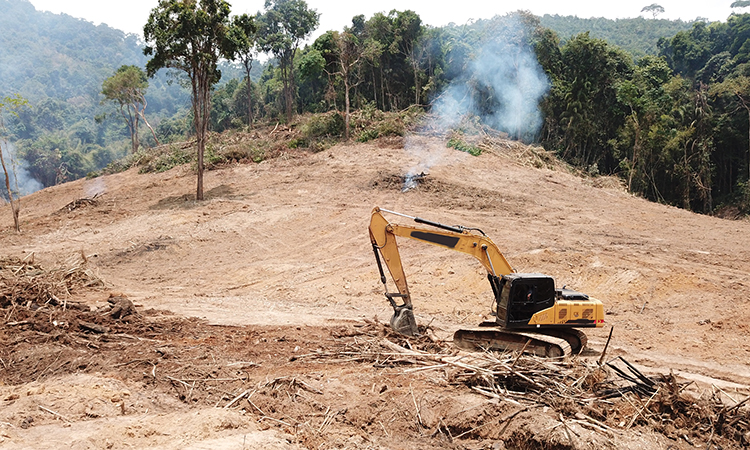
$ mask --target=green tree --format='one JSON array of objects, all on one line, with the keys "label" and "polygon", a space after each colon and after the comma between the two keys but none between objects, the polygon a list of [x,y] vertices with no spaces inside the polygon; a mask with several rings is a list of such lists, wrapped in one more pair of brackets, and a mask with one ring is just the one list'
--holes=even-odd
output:
[{"label": "green tree", "polygon": [[[563,159],[588,169],[608,173],[614,170],[617,164],[613,154],[614,149],[612,141],[625,120],[625,109],[617,96],[617,87],[620,82],[629,78],[632,71],[632,59],[620,50],[608,45],[605,41],[591,38],[588,33],[582,33],[567,42],[561,49],[559,57],[548,48],[549,57],[542,61],[553,65],[544,69],[550,73],[553,83],[551,90],[542,107],[548,117],[560,118],[553,121],[547,120],[543,134],[545,143],[559,151]],[[553,42],[546,36],[547,48]],[[560,73],[554,73],[554,67],[559,67]]]},{"label": "green tree", "polygon": [[265,52],[272,53],[278,60],[283,85],[284,105],[287,121],[291,122],[294,110],[295,82],[294,60],[299,46],[317,27],[319,23],[319,14],[315,9],[310,9],[304,0],[266,0],[265,5],[266,12],[262,16],[259,12],[255,17],[258,24],[257,39],[258,47]]},{"label": "green tree", "polygon": [[[219,58],[234,60],[240,43],[232,37],[242,33],[232,32],[232,27],[252,24],[251,20],[231,20],[230,15],[230,4],[224,0],[160,0],[158,6],[151,11],[148,21],[144,28],[144,37],[147,43],[143,53],[152,56],[146,66],[149,76],[154,76],[160,68],[170,68],[185,72],[190,80],[192,98],[193,120],[197,141],[197,167],[198,177],[196,195],[197,200],[204,200],[203,190],[204,152],[210,118],[210,89],[222,77],[217,65]],[[241,32],[248,35],[253,32],[249,27]]]},{"label": "green tree", "polygon": [[[7,164],[3,155],[3,148],[7,131],[5,124],[4,116],[6,112],[13,115],[17,115],[16,110],[28,104],[27,101],[19,95],[0,97],[0,165],[2,166],[7,193],[15,226],[16,232],[20,232],[20,223],[19,219],[20,207],[20,194],[18,191],[18,182],[15,169],[13,170],[15,186],[15,191],[19,198],[14,198],[14,191],[11,187],[11,179]],[[8,154],[11,163],[15,166],[11,153],[8,150]]]},{"label": "green tree", "polygon": [[664,92],[664,86],[671,76],[671,70],[664,59],[651,56],[643,57],[635,69],[632,77],[621,81],[616,86],[618,100],[627,107],[627,114],[621,134],[627,136],[624,140],[628,142],[630,149],[630,156],[622,155],[619,165],[626,175],[628,191],[633,192],[635,187],[634,183],[646,178],[646,173],[650,167],[650,158],[644,154],[648,147],[645,143],[649,131],[659,119],[666,107],[665,103],[668,99]]},{"label": "green tree", "polygon": [[750,77],[742,75],[729,78],[723,82],[712,85],[710,93],[713,95],[721,95],[728,96],[734,100],[735,107],[733,112],[744,111],[748,116],[748,146],[747,173],[750,184]]},{"label": "green tree", "polygon": [[364,49],[358,39],[349,29],[345,28],[344,32],[331,32],[336,67],[336,71],[332,73],[329,72],[330,75],[338,75],[343,83],[345,119],[344,136],[347,141],[349,139],[350,115],[351,102],[350,95],[351,89],[359,83],[357,76]]},{"label": "green tree", "polygon": [[147,104],[145,93],[148,87],[148,83],[145,73],[138,67],[130,65],[122,65],[115,74],[105,80],[102,85],[102,93],[107,101],[117,104],[121,115],[125,121],[130,133],[132,154],[137,152],[139,144],[138,131],[140,118],[151,131],[157,146],[159,141],[153,129],[146,118],[145,111]]},{"label": "green tree", "polygon": [[401,110],[420,98],[421,92],[418,67],[420,62],[419,51],[419,41],[424,32],[420,17],[414,12],[409,10],[403,11],[392,10],[388,14],[376,13],[364,24],[363,41],[371,57],[372,92],[373,98],[382,110]]},{"label": "green tree", "polygon": [[656,16],[665,12],[665,10],[662,6],[655,3],[651,4],[642,8],[641,12],[648,12],[652,14],[654,19],[656,19]]},{"label": "green tree", "polygon": [[232,37],[235,41],[237,45],[237,55],[245,71],[246,81],[246,86],[248,126],[252,127],[254,118],[253,116],[252,91],[252,81],[250,76],[255,56],[256,38],[255,33],[257,30],[253,18],[244,14],[236,17],[232,28],[233,32]]}]

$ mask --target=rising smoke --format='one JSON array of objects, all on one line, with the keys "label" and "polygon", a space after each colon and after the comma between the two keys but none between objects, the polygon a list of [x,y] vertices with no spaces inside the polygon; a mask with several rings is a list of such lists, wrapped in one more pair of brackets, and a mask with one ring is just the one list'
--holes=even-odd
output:
[{"label": "rising smoke", "polygon": [[537,139],[542,123],[542,116],[538,105],[549,89],[549,81],[526,37],[529,32],[516,14],[494,18],[486,28],[488,36],[481,44],[475,58],[460,77],[452,81],[448,88],[433,101],[432,112],[439,127],[446,128],[456,127],[466,116],[476,116],[486,125],[506,133],[513,138],[529,142]]},{"label": "rising smoke", "polygon": [[[482,31],[486,37],[481,40],[474,59],[466,66],[462,74],[453,80],[432,102],[430,118],[425,127],[446,132],[457,128],[467,118],[476,118],[482,123],[496,130],[504,132],[511,138],[530,143],[538,139],[543,121],[539,103],[550,87],[548,78],[538,61],[528,38],[530,32],[516,13],[501,17],[497,17],[485,23]],[[408,136],[404,147],[415,153],[421,162],[408,170],[406,178],[407,184],[418,172],[427,170],[438,161],[447,150],[438,154],[426,152]]]},{"label": "rising smoke", "polygon": [[[44,187],[41,183],[32,177],[28,170],[26,161],[18,158],[13,144],[4,140],[0,140],[0,147],[10,180],[10,185],[14,196],[24,196],[40,190]],[[6,188],[5,173],[0,169],[0,198],[7,201],[8,195]]]}]

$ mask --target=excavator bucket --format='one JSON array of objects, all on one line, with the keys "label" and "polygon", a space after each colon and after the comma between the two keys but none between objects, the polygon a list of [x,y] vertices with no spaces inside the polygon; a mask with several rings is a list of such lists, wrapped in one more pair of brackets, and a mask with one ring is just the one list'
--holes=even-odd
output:
[{"label": "excavator bucket", "polygon": [[390,321],[391,328],[401,334],[409,336],[414,336],[418,334],[418,329],[412,308],[403,306],[399,307],[394,307],[394,314]]}]

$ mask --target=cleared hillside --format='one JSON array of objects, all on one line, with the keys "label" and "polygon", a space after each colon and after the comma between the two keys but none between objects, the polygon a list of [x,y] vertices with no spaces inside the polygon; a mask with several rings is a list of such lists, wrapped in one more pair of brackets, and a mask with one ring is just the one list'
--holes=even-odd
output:
[{"label": "cleared hillside", "polygon": [[[293,151],[260,164],[238,165],[206,173],[206,202],[192,202],[195,178],[187,165],[159,174],[128,172],[51,187],[22,199],[22,235],[14,234],[8,205],[0,207],[0,258],[28,258],[45,267],[57,267],[81,253],[108,288],[74,293],[69,299],[100,307],[113,291],[129,297],[140,311],[157,310],[208,321],[180,325],[190,332],[179,340],[207,352],[230,339],[255,366],[245,372],[258,385],[282,376],[336,389],[320,409],[315,438],[300,439],[302,426],[287,427],[291,409],[269,411],[259,403],[266,421],[231,410],[214,410],[204,398],[192,400],[191,380],[211,375],[171,372],[172,382],[165,378],[168,361],[150,363],[155,351],[107,366],[61,365],[53,359],[60,338],[47,338],[38,348],[49,356],[48,372],[29,371],[23,383],[7,376],[0,388],[6,410],[0,416],[7,448],[44,447],[49,438],[95,446],[116,441],[115,447],[206,448],[314,448],[389,448],[400,447],[482,448],[482,441],[501,442],[509,436],[472,434],[452,443],[439,439],[442,434],[421,427],[422,438],[399,436],[407,429],[389,423],[361,426],[370,437],[347,441],[348,426],[367,422],[366,402],[381,422],[395,401],[413,413],[412,398],[424,408],[460,396],[455,405],[487,401],[463,387],[386,365],[342,366],[300,362],[295,357],[335,346],[346,334],[337,330],[387,321],[392,313],[383,295],[366,230],[371,209],[377,206],[449,224],[477,226],[491,236],[517,271],[548,273],[559,283],[602,299],[607,314],[605,327],[589,331],[591,359],[599,356],[611,327],[615,327],[608,357],[622,356],[652,374],[674,372],[683,380],[698,381],[703,390],[715,385],[739,400],[747,396],[750,374],[749,310],[750,223],[703,216],[633,197],[608,178],[579,178],[560,166],[552,170],[534,156],[534,150],[508,141],[476,157],[445,147],[444,141],[426,136],[339,146],[314,154]],[[456,328],[477,324],[489,310],[492,296],[481,266],[467,256],[405,241],[402,250],[419,323],[430,326],[436,338],[448,340]],[[616,448],[656,448],[672,443],[669,434],[623,432],[608,442]],[[129,392],[90,414],[75,408],[96,403],[101,388]],[[411,170],[429,173],[417,188],[402,192],[401,177]],[[551,423],[532,408],[523,426],[548,430]],[[5,365],[17,361],[20,347],[2,356]],[[211,424],[192,434],[197,414]],[[97,349],[88,346],[92,358],[110,344],[95,341]],[[441,411],[442,417],[458,420],[464,412]],[[26,416],[34,417],[34,427],[19,426]],[[70,204],[96,195],[96,204]],[[66,419],[38,410],[36,401]],[[10,340],[10,320],[6,310],[5,335]],[[131,345],[166,346],[141,340]],[[26,358],[33,358],[35,348],[26,346]],[[176,327],[163,334],[182,337]],[[512,412],[508,402],[496,407]]]}]

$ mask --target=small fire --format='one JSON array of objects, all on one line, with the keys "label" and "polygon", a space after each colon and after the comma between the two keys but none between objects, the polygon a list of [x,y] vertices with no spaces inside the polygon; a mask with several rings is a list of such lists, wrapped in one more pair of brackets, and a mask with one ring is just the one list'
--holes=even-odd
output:
[{"label": "small fire", "polygon": [[430,175],[424,172],[420,172],[422,173],[416,174],[410,173],[405,176],[403,186],[401,191],[402,193],[412,189],[416,188],[421,180]]}]

